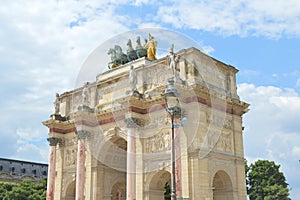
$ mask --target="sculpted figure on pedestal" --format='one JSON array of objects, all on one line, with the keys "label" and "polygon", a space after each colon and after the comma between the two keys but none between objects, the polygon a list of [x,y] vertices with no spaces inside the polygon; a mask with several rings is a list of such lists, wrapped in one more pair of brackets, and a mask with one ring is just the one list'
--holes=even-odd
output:
[{"label": "sculpted figure on pedestal", "polygon": [[56,93],[56,98],[54,102],[55,112],[54,114],[58,115],[60,111],[60,98],[58,93]]},{"label": "sculpted figure on pedestal", "polygon": [[154,37],[149,33],[149,40],[144,47],[145,48],[147,48],[147,57],[152,60],[156,60],[156,51],[157,41],[154,41]]},{"label": "sculpted figure on pedestal", "polygon": [[177,65],[179,61],[179,55],[176,55],[174,52],[174,45],[173,43],[169,51],[170,55],[168,56],[169,68],[172,70],[173,76],[176,76],[177,70]]},{"label": "sculpted figure on pedestal", "polygon": [[133,66],[130,67],[129,78],[130,82],[131,92],[133,92],[137,90],[137,85],[136,87],[137,83],[137,76],[135,70]]},{"label": "sculpted figure on pedestal", "polygon": [[82,95],[82,105],[88,106],[89,102],[88,96],[89,96],[88,92],[88,88],[89,82],[85,83],[83,88]]}]

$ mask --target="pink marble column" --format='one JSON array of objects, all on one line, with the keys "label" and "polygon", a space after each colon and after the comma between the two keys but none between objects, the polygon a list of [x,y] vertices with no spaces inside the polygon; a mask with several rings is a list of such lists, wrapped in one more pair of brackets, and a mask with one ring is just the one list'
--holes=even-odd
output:
[{"label": "pink marble column", "polygon": [[84,139],[88,136],[88,132],[84,131],[77,131],[76,133],[78,137],[78,144],[77,159],[76,178],[76,200],[84,200],[84,192],[85,184],[84,186],[85,178],[85,152]]},{"label": "pink marble column", "polygon": [[137,127],[141,125],[141,123],[140,119],[131,117],[132,118],[127,118],[125,121],[127,125],[128,130],[127,139],[127,171],[126,190],[126,196],[127,194],[126,200],[135,200],[136,198],[136,175],[135,177],[136,171],[136,148],[135,139],[137,132]]},{"label": "pink marble column", "polygon": [[130,128],[128,129],[127,144],[127,185],[127,200],[134,200],[135,198],[135,170],[136,166],[135,153],[135,146],[134,132],[135,132],[134,128]]},{"label": "pink marble column", "polygon": [[51,137],[46,139],[48,140],[50,147],[49,162],[48,171],[47,188],[46,200],[54,200],[55,181],[56,171],[56,146],[60,140],[59,138],[55,137]]},{"label": "pink marble column", "polygon": [[174,122],[175,142],[175,163],[176,173],[175,171],[176,177],[176,193],[177,199],[181,199],[182,197],[182,178],[181,173],[182,175],[181,162],[181,152],[180,135],[180,128],[179,130],[180,124],[181,124],[179,119],[175,119]]}]

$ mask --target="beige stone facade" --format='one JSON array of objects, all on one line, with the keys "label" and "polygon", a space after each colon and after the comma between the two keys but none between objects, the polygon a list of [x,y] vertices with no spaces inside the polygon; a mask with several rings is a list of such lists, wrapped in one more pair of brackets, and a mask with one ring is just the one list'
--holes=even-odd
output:
[{"label": "beige stone facade", "polygon": [[[53,154],[55,161],[51,169],[55,172],[47,179],[54,182],[53,195],[54,199],[75,199],[76,194],[80,196],[76,190],[83,189],[84,199],[105,200],[129,199],[146,200],[164,200],[164,187],[167,182],[171,184],[170,138],[171,130],[169,117],[165,109],[165,103],[162,95],[167,87],[168,80],[172,75],[167,56],[160,59],[153,61],[142,58],[105,72],[96,77],[96,81],[80,88],[59,95],[59,111],[43,124],[49,128],[49,138],[58,138]],[[175,53],[181,57],[176,64],[175,85],[180,93],[180,105],[184,111],[183,116],[176,121],[176,160],[177,192],[182,199],[199,200],[241,200],[246,199],[246,191],[244,161],[242,115],[248,111],[248,104],[241,101],[237,95],[236,86],[236,74],[238,70],[204,54],[195,48],[188,48]],[[130,83],[129,74],[132,65],[137,75],[136,87],[139,92],[132,93]],[[84,174],[83,180],[79,184],[77,179]],[[188,118],[186,122],[180,120],[184,117]],[[134,191],[131,196],[126,193]],[[78,163],[78,155],[82,160]]]}]

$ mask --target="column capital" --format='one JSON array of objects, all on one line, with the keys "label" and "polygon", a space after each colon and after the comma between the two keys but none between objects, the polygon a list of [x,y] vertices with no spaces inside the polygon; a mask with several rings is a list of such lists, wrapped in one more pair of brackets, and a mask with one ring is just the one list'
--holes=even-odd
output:
[{"label": "column capital", "polygon": [[50,146],[55,146],[62,140],[60,138],[56,137],[50,137],[46,139],[48,140],[46,141],[48,141]]},{"label": "column capital", "polygon": [[80,131],[76,131],[75,134],[77,135],[78,139],[78,140],[85,139],[90,136],[91,133],[89,131],[83,130],[78,130]]},{"label": "column capital", "polygon": [[129,117],[125,119],[124,121],[126,124],[128,129],[129,128],[136,128],[140,127],[144,125],[144,121],[142,119],[134,117]]}]

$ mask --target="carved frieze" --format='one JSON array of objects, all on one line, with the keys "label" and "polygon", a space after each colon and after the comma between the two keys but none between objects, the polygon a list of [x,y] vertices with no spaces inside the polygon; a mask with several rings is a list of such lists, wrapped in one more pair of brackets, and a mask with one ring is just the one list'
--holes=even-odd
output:
[{"label": "carved frieze", "polygon": [[225,115],[223,116],[219,116],[215,114],[211,115],[210,113],[207,113],[207,124],[217,126],[215,127],[230,129],[231,131],[232,127],[232,120],[225,117]]},{"label": "carved frieze", "polygon": [[145,89],[146,90],[150,90],[160,86],[166,85],[167,81],[171,76],[171,74],[167,66],[163,65],[161,65],[161,66],[154,69],[152,68],[143,70],[143,81]]},{"label": "carved frieze", "polygon": [[145,150],[143,150],[147,153],[154,152],[165,151],[170,150],[171,142],[171,136],[170,132],[165,130],[165,131],[159,133],[154,135],[155,136],[150,137],[146,139],[145,140]]},{"label": "carved frieze", "polygon": [[76,164],[77,156],[77,149],[75,148],[69,148],[65,150],[65,161],[64,159],[65,166],[74,166]]},{"label": "carved frieze", "polygon": [[226,152],[231,152],[232,150],[231,134],[221,134],[219,142],[221,147],[221,151],[222,150]]},{"label": "carved frieze", "polygon": [[232,150],[232,135],[230,132],[229,134],[221,133],[218,131],[211,131],[209,132],[208,133],[208,140],[207,145],[208,143],[208,148],[222,151],[227,152],[231,152]]}]

